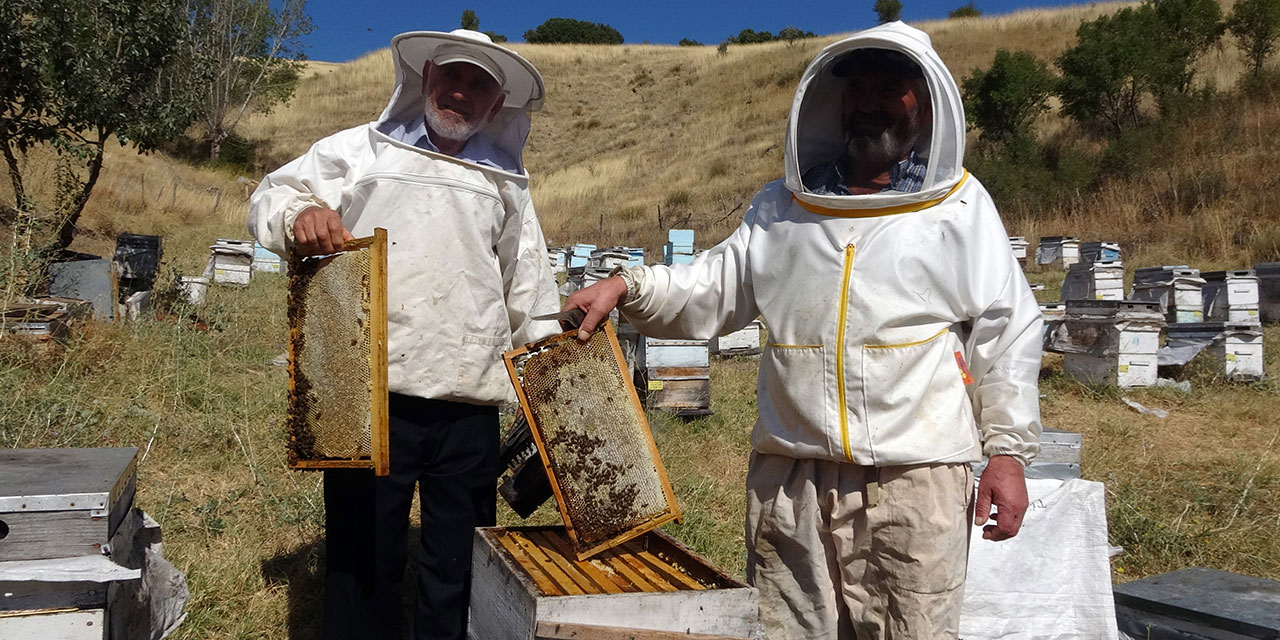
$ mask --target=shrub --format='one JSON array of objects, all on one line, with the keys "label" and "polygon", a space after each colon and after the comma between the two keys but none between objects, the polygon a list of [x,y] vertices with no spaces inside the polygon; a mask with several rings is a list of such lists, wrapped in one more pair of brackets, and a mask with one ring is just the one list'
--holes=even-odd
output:
[{"label": "shrub", "polygon": [[901,0],[876,0],[873,7],[879,24],[883,24],[899,20],[902,8]]},{"label": "shrub", "polygon": [[952,19],[961,18],[969,18],[981,16],[981,12],[976,6],[972,0],[967,4],[952,10],[947,16]]},{"label": "shrub", "polygon": [[622,44],[624,40],[621,34],[611,26],[601,23],[594,23],[568,18],[550,18],[537,27],[524,33],[524,39],[530,43],[542,43],[546,44],[565,43],[592,44]]},{"label": "shrub", "polygon": [[1054,88],[1055,81],[1046,64],[1027,51],[1010,52],[1002,49],[997,51],[990,70],[976,70],[962,84],[966,116],[971,124],[982,130],[981,139],[993,142],[1008,142],[1021,138],[1029,139],[1033,137],[1031,129],[1035,118],[1048,109],[1047,101]]},{"label": "shrub", "polygon": [[686,47],[691,46],[703,46],[703,43],[692,39],[687,38],[683,38],[678,42],[678,46]]}]

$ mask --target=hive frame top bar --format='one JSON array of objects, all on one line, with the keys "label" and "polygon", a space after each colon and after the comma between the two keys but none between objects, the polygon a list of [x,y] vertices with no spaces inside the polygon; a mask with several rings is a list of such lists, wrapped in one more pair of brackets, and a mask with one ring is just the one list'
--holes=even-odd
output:
[{"label": "hive frame top bar", "polygon": [[504,354],[504,360],[524,414],[529,424],[569,536],[573,544],[579,560],[584,560],[601,551],[614,547],[671,521],[681,521],[681,515],[668,476],[660,458],[641,404],[625,366],[625,362],[613,326],[605,321],[589,341],[606,340],[619,376],[626,391],[626,403],[635,416],[645,442],[649,457],[644,463],[652,462],[666,505],[665,509],[623,531],[618,532],[604,540],[591,543],[585,540],[580,530],[584,523],[575,523],[568,504],[563,479],[557,476],[546,434],[526,393],[522,372],[529,359],[549,349],[565,348],[570,349],[584,344],[577,341],[577,330],[565,332],[513,350]]}]

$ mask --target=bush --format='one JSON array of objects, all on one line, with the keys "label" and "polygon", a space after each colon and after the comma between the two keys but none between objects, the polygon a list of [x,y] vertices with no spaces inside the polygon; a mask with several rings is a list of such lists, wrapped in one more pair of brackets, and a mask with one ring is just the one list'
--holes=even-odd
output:
[{"label": "bush", "polygon": [[624,40],[622,35],[614,28],[606,24],[589,22],[568,18],[550,18],[536,28],[525,32],[524,39],[530,43],[556,44],[561,43],[594,44],[622,44]]},{"label": "bush", "polygon": [[1010,52],[1002,49],[997,51],[990,70],[976,70],[962,84],[966,116],[971,124],[982,130],[981,137],[985,141],[1005,143],[1020,139],[1033,139],[1032,125],[1036,117],[1048,109],[1047,101],[1055,86],[1055,81],[1046,64],[1027,51]]},{"label": "bush", "polygon": [[902,8],[902,4],[900,0],[876,0],[873,7],[879,24],[883,24],[899,20]]},{"label": "bush", "polygon": [[980,10],[976,6],[972,0],[967,4],[952,10],[947,16],[952,19],[961,18],[969,18],[978,17],[982,15]]},{"label": "bush", "polygon": [[965,161],[988,190],[997,206],[1008,213],[1014,211],[1031,214],[1070,199],[1079,192],[1091,188],[1099,176],[1096,159],[1075,149],[1042,146],[1030,140],[1018,139],[1008,144],[988,149],[986,153],[970,154]]},{"label": "bush", "polygon": [[1280,0],[1238,0],[1226,22],[1228,28],[1236,39],[1242,55],[1251,68],[1253,77],[1260,77],[1265,60],[1274,52],[1280,33]]},{"label": "bush", "polygon": [[703,46],[703,43],[692,39],[687,38],[683,38],[678,42],[678,46],[686,47],[693,46]]},{"label": "bush", "polygon": [[1056,62],[1063,75],[1057,89],[1063,112],[1084,125],[1104,125],[1114,136],[1141,123],[1140,106],[1144,97],[1157,92],[1156,84],[1171,75],[1166,68],[1167,60],[1151,40],[1159,31],[1154,12],[1149,4],[1134,8],[1124,8],[1114,14],[1081,24],[1077,31],[1078,44],[1063,53]]}]

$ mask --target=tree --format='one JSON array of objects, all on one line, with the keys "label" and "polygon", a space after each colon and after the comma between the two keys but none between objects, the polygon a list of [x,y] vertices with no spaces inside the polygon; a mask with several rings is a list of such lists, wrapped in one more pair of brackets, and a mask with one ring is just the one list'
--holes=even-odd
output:
[{"label": "tree", "polygon": [[752,44],[768,42],[775,40],[775,36],[770,31],[762,31],[758,32],[749,28],[747,28],[740,31],[738,35],[729,37],[728,41],[733,44]]},{"label": "tree", "polygon": [[536,28],[525,32],[524,37],[526,42],[537,43],[622,44],[624,40],[621,34],[611,26],[601,23],[594,23],[568,18],[550,18]]},{"label": "tree", "polygon": [[678,42],[678,46],[686,47],[691,46],[704,46],[701,42],[691,39],[687,38],[683,38]]},{"label": "tree", "polygon": [[231,136],[245,115],[251,112],[267,113],[275,105],[292,97],[304,58],[302,38],[314,29],[305,9],[305,0],[282,0],[277,11],[268,0],[191,0],[189,15],[194,74],[209,74],[201,115],[211,159],[218,160],[223,142]]},{"label": "tree", "polygon": [[[1193,62],[1217,42],[1226,29],[1222,19],[1222,12],[1217,0],[1149,0],[1151,5],[1158,30],[1149,40],[1168,57],[1166,68],[1171,77],[1161,79],[1161,87],[1176,93],[1185,93],[1190,88],[1193,78]],[[1160,95],[1163,100],[1168,95]]]},{"label": "tree", "polygon": [[1026,51],[1010,52],[1001,48],[996,54],[991,67],[986,70],[976,70],[962,82],[966,116],[970,123],[981,129],[981,138],[987,141],[1009,144],[1033,140],[1032,125],[1036,117],[1048,110],[1047,102],[1055,87],[1055,79],[1050,72],[1047,64]]},{"label": "tree", "polygon": [[777,35],[776,39],[786,41],[790,44],[800,39],[811,38],[817,35],[810,31],[804,31],[792,26],[787,26],[780,30]]},{"label": "tree", "polygon": [[1280,37],[1280,0],[1238,0],[1227,20],[1227,27],[1238,42],[1242,55],[1250,66],[1254,78],[1260,77],[1265,60],[1276,50],[1277,41]]},{"label": "tree", "polygon": [[[30,261],[7,273],[9,289],[33,289],[40,278],[34,274],[42,262],[56,258],[74,239],[78,221],[100,174],[107,142],[113,138],[146,153],[179,134],[195,120],[197,105],[185,68],[191,64],[182,40],[186,31],[183,3],[177,0],[6,0],[0,7],[0,60],[6,68],[0,79],[0,150],[7,166],[13,203],[3,217],[13,232],[13,257]],[[28,188],[32,179],[24,156],[36,147],[51,149],[58,161],[52,202],[41,202]]]},{"label": "tree", "polygon": [[474,10],[470,9],[464,9],[461,15],[461,28],[474,31],[479,31],[479,21]]},{"label": "tree", "polygon": [[876,0],[873,8],[877,16],[878,24],[883,24],[899,20],[902,8],[901,0]]},{"label": "tree", "polygon": [[981,16],[981,12],[976,6],[972,0],[966,4],[949,12],[948,17],[953,19],[960,18],[969,18]]}]

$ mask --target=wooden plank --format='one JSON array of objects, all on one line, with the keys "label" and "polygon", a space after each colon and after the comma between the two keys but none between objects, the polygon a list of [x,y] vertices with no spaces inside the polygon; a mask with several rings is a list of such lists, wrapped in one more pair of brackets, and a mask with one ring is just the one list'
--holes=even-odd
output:
[{"label": "wooden plank", "polygon": [[633,584],[638,592],[658,592],[663,590],[658,586],[654,584],[637,571],[629,564],[624,561],[614,552],[610,551],[596,557],[595,560],[602,562],[612,570]]},{"label": "wooden plank", "polygon": [[669,631],[634,629],[573,623],[538,621],[535,638],[539,640],[740,640],[729,636],[685,633]]},{"label": "wooden plank", "polygon": [[498,539],[506,535],[504,530],[493,528],[477,528],[474,535],[471,557],[472,577],[469,607],[470,614],[467,631],[469,640],[480,640],[510,638],[531,638],[535,629],[538,588],[530,576],[501,544]]},{"label": "wooden plank", "polygon": [[523,534],[518,532],[513,532],[512,538],[537,568],[542,571],[567,595],[585,595],[591,592],[582,587],[566,570],[562,568],[542,549]]},{"label": "wooden plank", "polygon": [[55,609],[105,607],[107,600],[107,584],[92,582],[48,582],[26,581],[16,582],[0,581],[0,615],[9,612],[24,612]]},{"label": "wooden plank", "polygon": [[565,595],[564,591],[544,572],[540,570],[538,566],[516,538],[516,533],[512,531],[496,535],[497,540],[512,558],[534,582],[541,594],[550,596]]},{"label": "wooden plank", "polygon": [[0,514],[0,519],[8,526],[8,535],[0,541],[0,561],[44,559],[96,554],[101,553],[101,545],[108,542],[106,518],[92,518],[86,510]]},{"label": "wooden plank", "polygon": [[288,468],[298,470],[348,469],[368,469],[372,466],[368,458],[344,459],[332,458],[334,459],[312,460],[302,460],[289,463]]},{"label": "wooden plank", "polygon": [[708,588],[693,578],[660,559],[635,541],[631,541],[622,546],[629,551],[639,560],[645,563],[655,572],[664,578],[670,584],[690,590],[704,590]]},{"label": "wooden plank", "polygon": [[370,320],[371,340],[371,402],[370,415],[371,457],[372,465],[377,476],[389,476],[388,338],[387,297],[387,231],[383,228],[374,228],[374,241],[371,246]]},{"label": "wooden plank", "polygon": [[575,563],[571,558],[575,556],[575,552],[567,540],[549,531],[542,530],[529,532],[530,537],[539,543],[542,548],[548,552],[556,562],[562,566],[568,565],[584,578],[585,582],[579,582],[585,586],[590,585],[595,593],[622,593],[623,589],[616,583],[588,561]]}]

